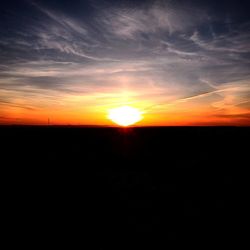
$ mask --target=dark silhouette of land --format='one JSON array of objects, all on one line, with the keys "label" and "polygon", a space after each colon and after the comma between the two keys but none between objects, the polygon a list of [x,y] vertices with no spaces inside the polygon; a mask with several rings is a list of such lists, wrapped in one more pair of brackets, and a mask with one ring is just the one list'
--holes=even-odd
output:
[{"label": "dark silhouette of land", "polygon": [[[237,230],[236,226],[239,210],[239,182],[243,171],[247,166],[249,150],[250,128],[244,127],[176,127],[120,128],[56,126],[1,126],[0,131],[2,168],[8,172],[4,176],[6,183],[4,190],[9,200],[9,209],[14,219],[19,222],[21,232],[24,225],[38,230],[39,234],[64,235],[79,239],[86,229],[96,235],[97,241],[103,242],[122,235],[146,233],[164,241],[192,241],[203,240],[203,242],[219,240],[225,241],[234,236]],[[36,237],[36,233],[30,231],[32,237]]]}]

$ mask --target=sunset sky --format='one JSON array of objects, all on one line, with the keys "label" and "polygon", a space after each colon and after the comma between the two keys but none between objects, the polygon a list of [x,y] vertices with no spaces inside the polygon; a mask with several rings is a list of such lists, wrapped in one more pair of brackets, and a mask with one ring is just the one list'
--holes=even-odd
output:
[{"label": "sunset sky", "polygon": [[47,124],[49,118],[51,124],[111,125],[112,123],[107,117],[108,110],[126,105],[138,108],[143,114],[144,118],[137,125],[250,125],[250,28],[249,1],[227,1],[221,0],[211,1],[177,1],[81,0],[72,1],[60,0],[3,0],[0,5],[0,124]]}]

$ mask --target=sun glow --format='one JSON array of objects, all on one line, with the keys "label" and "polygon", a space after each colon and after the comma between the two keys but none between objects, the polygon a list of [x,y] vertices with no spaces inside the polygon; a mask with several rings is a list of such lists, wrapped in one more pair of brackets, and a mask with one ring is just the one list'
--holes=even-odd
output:
[{"label": "sun glow", "polygon": [[136,123],[142,119],[142,111],[141,113],[138,109],[128,106],[123,106],[121,107],[120,107],[109,110],[108,118],[114,122],[115,123],[121,126],[127,126],[132,125]]}]

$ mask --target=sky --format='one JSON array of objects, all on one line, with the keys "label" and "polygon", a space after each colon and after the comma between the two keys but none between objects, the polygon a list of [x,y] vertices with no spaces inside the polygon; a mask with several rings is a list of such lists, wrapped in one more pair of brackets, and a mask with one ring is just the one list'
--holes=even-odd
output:
[{"label": "sky", "polygon": [[249,1],[219,1],[159,0],[154,1],[116,0],[111,1],[105,0],[3,0],[0,4],[0,124],[48,124],[48,118],[51,124],[92,125],[112,125],[111,121],[107,119],[107,110],[126,105],[137,108],[143,112],[144,119],[138,125],[250,125],[250,28]]}]

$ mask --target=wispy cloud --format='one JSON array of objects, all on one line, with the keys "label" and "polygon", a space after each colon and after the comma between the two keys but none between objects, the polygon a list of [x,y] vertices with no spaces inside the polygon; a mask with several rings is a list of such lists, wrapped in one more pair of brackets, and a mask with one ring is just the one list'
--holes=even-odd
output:
[{"label": "wispy cloud", "polygon": [[186,8],[179,8],[170,2],[159,2],[159,1],[139,9],[137,8],[116,8],[110,9],[103,11],[103,17],[101,21],[106,25],[108,30],[113,33],[117,36],[124,39],[138,39],[139,37],[149,39],[151,38],[142,35],[150,35],[159,36],[159,33],[166,33],[171,34],[177,32],[185,31],[207,19],[208,17],[205,12],[200,9],[193,10],[193,15],[189,15],[190,8],[187,5]]},{"label": "wispy cloud", "polygon": [[238,29],[233,31],[230,31],[229,33],[217,36],[213,35],[213,38],[210,40],[204,39],[200,33],[196,30],[194,32],[190,38],[191,42],[192,41],[201,48],[210,51],[226,53],[248,53],[250,50],[250,34],[245,32],[246,30],[250,28],[250,24],[246,27],[238,27]]}]

